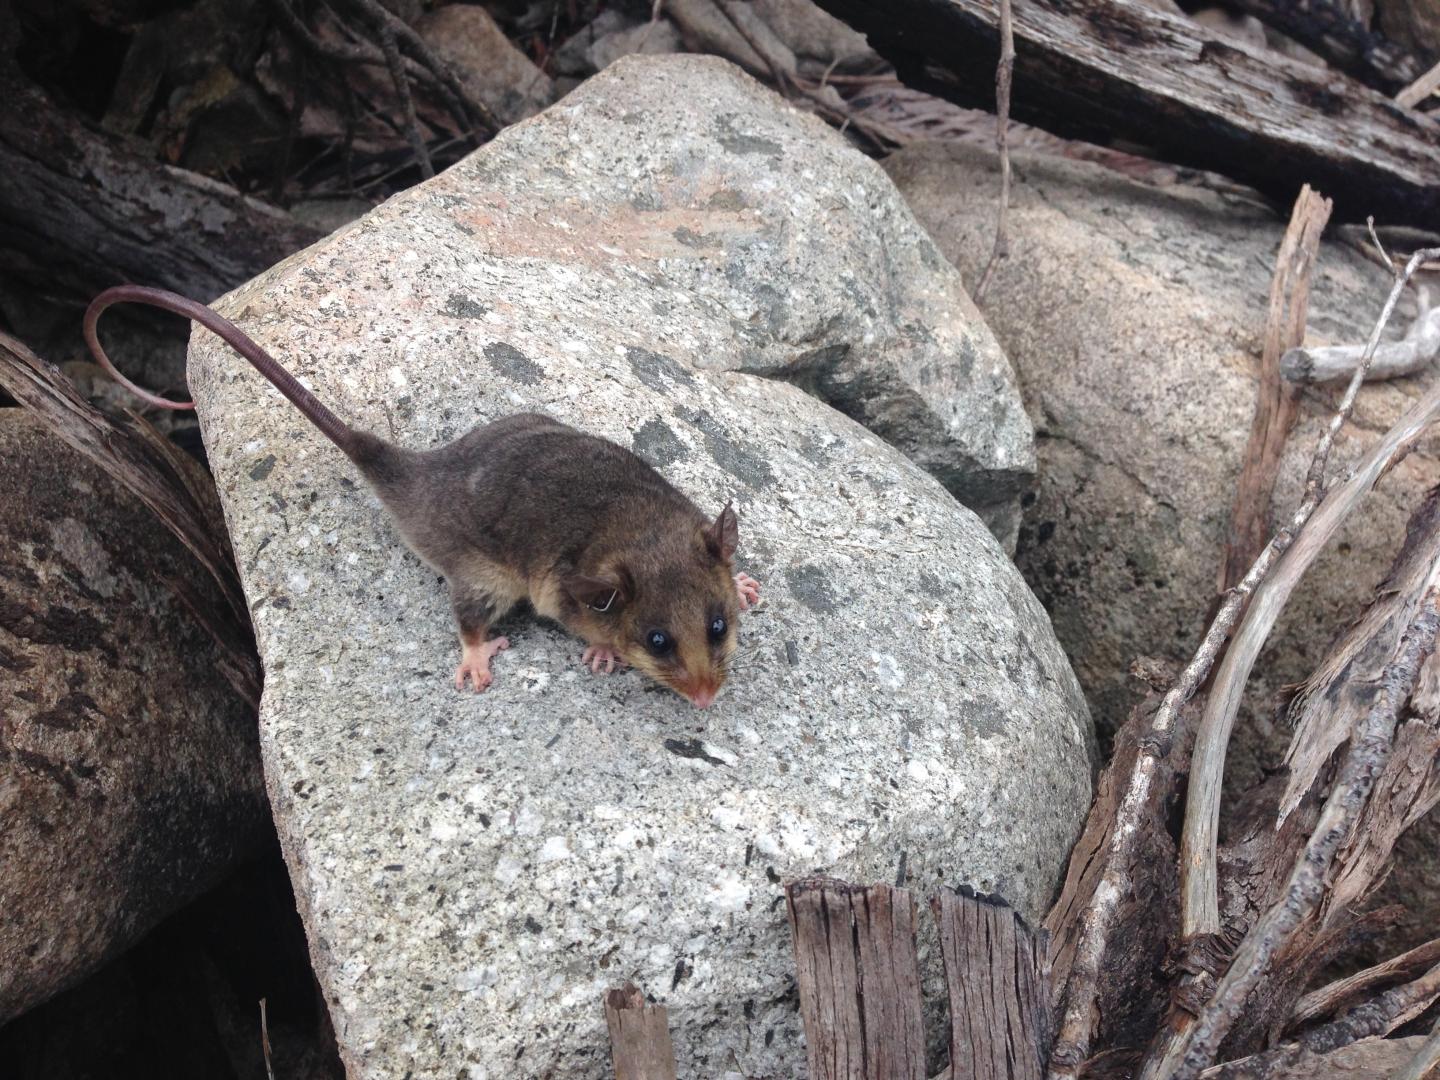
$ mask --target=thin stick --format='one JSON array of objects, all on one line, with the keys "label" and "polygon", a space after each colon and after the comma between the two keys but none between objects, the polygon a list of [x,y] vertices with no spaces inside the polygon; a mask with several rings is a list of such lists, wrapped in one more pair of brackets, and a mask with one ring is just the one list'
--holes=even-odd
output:
[{"label": "thin stick", "polygon": [[1414,251],[1403,270],[1398,275],[1367,345],[1366,355],[1358,366],[1330,424],[1321,441],[1307,477],[1307,494],[1320,488],[1335,436],[1353,411],[1355,399],[1367,373],[1386,326],[1405,286],[1423,263],[1440,258],[1440,246]]},{"label": "thin stick", "polygon": [[1011,166],[1008,151],[1008,128],[1012,81],[1015,56],[1011,9],[1011,0],[1000,0],[1000,30],[1001,50],[996,72],[996,143],[1000,158],[1001,176],[1001,188],[994,245],[991,254],[974,292],[973,299],[977,305],[981,303],[999,262],[1009,255],[1007,223],[1011,181]]},{"label": "thin stick", "polygon": [[1368,233],[1384,264],[1388,268],[1392,275],[1398,274],[1399,272],[1376,232],[1373,214],[1366,219]]},{"label": "thin stick", "polygon": [[420,131],[412,94],[403,67],[394,32],[388,22],[381,21],[376,28],[382,49],[387,61],[394,86],[402,107],[405,135],[420,166],[422,177],[429,179],[436,174],[424,139]]},{"label": "thin stick", "polygon": [[[661,16],[664,0],[653,0],[650,18],[635,48],[636,53],[644,54],[647,43]],[[552,54],[547,53],[546,59],[547,63]]]},{"label": "thin stick", "polygon": [[768,51],[762,48],[759,42],[742,23],[740,19],[731,11],[726,0],[713,0],[715,6],[736,32],[766,66],[779,91],[784,94],[790,81],[780,69]]},{"label": "thin stick", "polygon": [[[1428,288],[1421,284],[1416,291],[1416,318],[1402,340],[1381,345],[1375,354],[1365,380],[1372,382],[1406,376],[1429,366],[1440,354],[1440,309],[1432,306]],[[1297,383],[1319,383],[1351,376],[1365,350],[1360,344],[1291,348],[1281,359],[1281,372],[1285,379]]]},{"label": "thin stick", "polygon": [[[1337,499],[1329,500],[1324,527],[1307,532],[1305,543],[1290,551],[1274,573],[1256,589],[1254,600],[1218,670],[1197,731],[1180,856],[1182,883],[1182,940],[1220,932],[1217,889],[1216,854],[1221,787],[1228,744],[1248,676],[1292,590],[1343,519],[1389,464],[1391,454],[1407,447],[1440,408],[1439,387],[1413,407],[1371,453]],[[1325,469],[1336,435],[1353,410],[1356,395],[1400,294],[1420,262],[1440,254],[1440,249],[1423,249],[1413,255],[1392,288],[1373,331],[1364,356],[1319,443],[1307,477],[1305,495],[1288,528],[1294,536],[1303,529],[1322,500]]]},{"label": "thin stick", "polygon": [[[270,6],[288,34],[302,46],[319,58],[337,63],[355,64],[378,67],[388,67],[387,60],[381,51],[369,43],[355,44],[321,41],[296,14],[285,0],[269,0]],[[441,75],[406,56],[402,61],[408,74],[423,79],[443,93],[447,89]],[[463,128],[472,124],[465,110],[456,103],[451,111],[458,125]],[[348,83],[342,83],[342,89],[348,94],[353,93]],[[343,27],[349,29],[341,17],[334,15]],[[359,40],[357,35],[351,35],[354,40]]]},{"label": "thin stick", "polygon": [[272,1049],[268,1030],[267,999],[262,997],[259,1002],[260,1013],[262,1050],[267,1077],[267,1080],[275,1080],[272,1064]]},{"label": "thin stick", "polygon": [[1429,1037],[1408,1064],[1394,1074],[1391,1080],[1424,1080],[1440,1063],[1440,1020],[1437,1020]]},{"label": "thin stick", "polygon": [[1440,88],[1440,63],[1437,63],[1408,86],[1401,90],[1395,97],[1396,103],[1405,108],[1413,108],[1426,98]]},{"label": "thin stick", "polygon": [[1399,956],[1329,984],[1304,996],[1297,1002],[1287,1023],[1287,1028],[1292,1031],[1336,1013],[1352,1004],[1359,995],[1379,985],[1411,977],[1440,960],[1440,938],[1435,938]]},{"label": "thin stick", "polygon": [[1326,878],[1337,851],[1350,834],[1389,755],[1402,706],[1409,697],[1421,665],[1434,648],[1440,617],[1435,604],[1440,595],[1440,559],[1432,559],[1414,619],[1400,636],[1394,658],[1388,663],[1375,688],[1374,704],[1350,743],[1344,762],[1304,851],[1297,857],[1283,896],[1265,912],[1239,947],[1231,965],[1188,1031],[1170,1043],[1155,1074],[1161,1080],[1195,1080],[1208,1065],[1276,954],[1289,942],[1296,929],[1318,906],[1326,890]]},{"label": "thin stick", "polygon": [[434,77],[469,121],[472,128],[483,128],[497,132],[504,126],[485,103],[471,97],[449,66],[434,54],[414,29],[377,0],[345,0],[376,27],[385,26],[389,27],[397,42],[403,44],[419,63],[420,67]]},{"label": "thin stick", "polygon": [[895,145],[903,145],[905,140],[881,125],[859,118],[841,98],[844,111],[839,110],[820,93],[820,88],[781,70],[772,57],[729,8],[726,0],[714,0],[714,5],[737,33],[765,64],[779,92],[788,99],[792,88],[813,103],[816,112],[833,120],[838,119],[842,122],[839,130],[842,134],[851,123],[872,141],[879,152],[887,152],[886,140]]}]

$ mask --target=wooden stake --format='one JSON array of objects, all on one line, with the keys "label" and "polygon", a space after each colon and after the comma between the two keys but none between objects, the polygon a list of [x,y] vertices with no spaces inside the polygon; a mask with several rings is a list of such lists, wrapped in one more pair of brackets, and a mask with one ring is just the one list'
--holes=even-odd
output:
[{"label": "wooden stake", "polygon": [[925,1080],[925,1042],[922,1022],[918,962],[914,940],[915,904],[910,892],[883,884],[863,888],[825,877],[794,881],[787,886],[787,906],[795,948],[802,1019],[806,1035],[810,1080]]},{"label": "wooden stake", "polygon": [[612,989],[605,994],[604,1008],[612,1047],[612,1057],[616,1080],[676,1080],[676,1068],[672,1043],[668,1028],[667,1010],[663,1005],[646,1005],[643,993],[633,984],[627,983],[622,987]]}]

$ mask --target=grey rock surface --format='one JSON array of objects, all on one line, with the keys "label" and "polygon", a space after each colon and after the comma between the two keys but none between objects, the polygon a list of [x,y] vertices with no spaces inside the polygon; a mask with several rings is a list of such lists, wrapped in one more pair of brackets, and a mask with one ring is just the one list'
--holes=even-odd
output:
[{"label": "grey rock surface", "polygon": [[[873,166],[727,63],[688,57],[621,61],[534,120],[227,297],[220,304],[345,418],[413,446],[433,446],[503,414],[538,409],[634,448],[707,509],[733,498],[741,518],[741,565],[765,581],[767,601],[741,624],[741,651],[720,702],[704,713],[633,675],[592,676],[577,663],[582,644],[549,626],[514,617],[491,691],[460,695],[449,680],[458,655],[444,588],[409,552],[348,463],[252,371],[205,333],[192,342],[191,377],[267,671],[261,738],[276,820],[343,1055],[353,1076],[604,1077],[610,1068],[599,995],[630,977],[667,1004],[684,1075],[804,1075],[781,880],[821,870],[860,880],[893,880],[902,859],[917,890],[964,881],[1004,894],[1032,919],[1046,908],[1090,796],[1089,721],[1081,694],[1042,610],[985,526],[893,447],[789,383],[739,370],[748,364],[778,371],[805,340],[864,349],[893,335],[888,297],[921,291],[913,322],[959,290]],[[958,331],[942,318],[931,340],[911,339],[938,367]]]},{"label": "grey rock surface", "polygon": [[0,914],[0,1024],[81,979],[207,887],[261,840],[268,817],[253,714],[216,670],[221,653],[169,584],[181,574],[206,581],[191,556],[142,504],[19,409],[0,409]]},{"label": "grey rock surface", "polygon": [[[1012,256],[1000,266],[987,297],[986,316],[1017,369],[1036,428],[1041,478],[1023,530],[1016,560],[1052,617],[1102,728],[1114,730],[1139,695],[1125,675],[1137,655],[1188,660],[1209,610],[1254,403],[1267,294],[1284,223],[1255,202],[1192,187],[1147,187],[1094,165],[1023,155],[1017,158],[1009,227]],[[1334,635],[1362,610],[1397,549],[1409,514],[1440,475],[1433,438],[1390,472],[1297,589],[1252,678],[1247,715],[1232,744],[1232,782],[1248,787],[1262,767],[1273,767],[1289,736],[1288,725],[1274,723],[1270,704],[1280,687],[1308,676]],[[981,273],[993,236],[998,170],[989,151],[928,146],[903,150],[885,163],[913,210],[969,282]],[[1389,288],[1388,274],[1343,243],[1323,243],[1311,297],[1307,344],[1354,343],[1367,339]],[[1357,458],[1436,377],[1431,372],[1365,388],[1332,457],[1332,473]],[[1408,935],[1430,937],[1440,915],[1438,824],[1431,820],[1405,841],[1411,855],[1397,864],[1389,895],[1429,899],[1413,910]],[[1341,390],[1333,386],[1308,390],[1286,452],[1273,507],[1280,515],[1297,506],[1308,461]],[[1414,317],[1406,299],[1392,322],[1397,336]]]}]

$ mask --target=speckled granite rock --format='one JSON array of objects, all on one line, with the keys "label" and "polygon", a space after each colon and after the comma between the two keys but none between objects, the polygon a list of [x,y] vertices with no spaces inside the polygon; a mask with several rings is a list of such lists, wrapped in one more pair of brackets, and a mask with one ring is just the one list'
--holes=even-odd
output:
[{"label": "speckled granite rock", "polygon": [[0,409],[0,1023],[78,981],[208,886],[261,839],[267,816],[253,714],[215,669],[221,653],[168,584],[179,575],[203,576],[191,556],[144,506],[19,409]]},{"label": "speckled granite rock", "polygon": [[[693,102],[638,100],[628,113],[617,106],[582,135],[558,111],[544,124],[526,126],[491,148],[473,168],[486,189],[470,226],[493,229],[495,253],[529,251],[553,258],[565,269],[542,275],[546,294],[562,295],[573,320],[635,325],[636,313],[616,306],[642,293],[658,337],[648,344],[705,370],[739,370],[795,381],[897,446],[936,476],[1013,550],[1022,497],[1034,480],[1033,434],[1009,365],[960,282],[879,168],[815,118],[780,104],[762,88],[745,82],[720,105],[710,85],[693,87],[704,96]],[[466,300],[478,309],[504,304],[480,283]]]},{"label": "speckled granite rock", "polygon": [[[987,299],[987,316],[1020,374],[1037,429],[1041,479],[1022,534],[1016,561],[1049,610],[1100,724],[1113,728],[1126,714],[1134,695],[1124,672],[1136,655],[1189,658],[1212,598],[1235,486],[1252,417],[1266,299],[1284,223],[1256,203],[1188,187],[1150,188],[1093,165],[1024,156],[1017,159],[1010,225],[1012,257],[1000,266]],[[1279,686],[1305,678],[1339,630],[1363,610],[1403,536],[1405,523],[1424,491],[1440,481],[1435,442],[1431,438],[1391,471],[1318,561],[1293,598],[1251,681],[1249,719],[1238,728],[1232,755],[1236,779],[1247,784],[1284,749],[1290,730],[1270,723],[1269,704]],[[994,220],[998,172],[988,151],[921,146],[892,156],[885,165],[918,215],[969,281],[980,274]],[[1307,340],[1316,343],[1361,342],[1368,337],[1388,289],[1388,274],[1342,243],[1323,243],[1312,292]],[[1432,936],[1440,916],[1439,824],[1431,820],[1405,841],[1388,892],[1413,904],[1408,939]],[[1332,472],[1355,460],[1438,375],[1433,369],[1415,377],[1366,386],[1332,459]],[[1284,514],[1298,503],[1305,470],[1340,389],[1309,390],[1284,459],[1274,507]],[[1393,324],[1398,332],[1414,314],[1406,299]]]},{"label": "speckled granite rock", "polygon": [[[734,497],[741,520],[741,563],[767,583],[766,604],[741,625],[741,652],[721,700],[705,713],[631,675],[595,677],[579,667],[580,644],[551,627],[516,617],[490,692],[459,695],[449,681],[457,653],[444,588],[406,550],[351,466],[245,365],[202,333],[192,347],[191,376],[267,670],[261,738],[274,810],[343,1055],[353,1076],[604,1077],[610,1069],[599,994],[630,977],[667,1003],[685,1076],[804,1074],[780,880],[821,869],[861,880],[893,879],[902,858],[917,889],[964,881],[1004,893],[1032,918],[1046,906],[1089,798],[1088,714],[1042,610],[982,523],[892,447],[790,384],[730,369],[747,361],[782,368],[790,333],[839,334],[819,317],[842,306],[830,291],[839,280],[884,334],[868,265],[916,267],[918,240],[875,169],[728,64],[705,59],[622,60],[533,121],[231,295],[219,305],[279,355],[341,415],[413,446],[431,446],[505,413],[536,408],[635,448],[708,508]],[[860,258],[850,207],[878,221]],[[828,277],[814,279],[822,232],[833,235]],[[789,190],[804,160],[814,172],[808,191]],[[937,260],[935,297],[954,280]]]}]

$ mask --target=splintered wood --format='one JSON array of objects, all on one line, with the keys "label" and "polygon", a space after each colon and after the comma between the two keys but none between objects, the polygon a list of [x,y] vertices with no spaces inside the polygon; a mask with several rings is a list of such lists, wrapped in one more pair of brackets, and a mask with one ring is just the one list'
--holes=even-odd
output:
[{"label": "splintered wood", "polygon": [[[805,1029],[811,1080],[922,1080],[926,1075],[919,972],[915,943],[915,904],[911,892],[881,884],[865,888],[823,878],[793,882],[786,891],[797,961],[801,1014]],[[944,890],[930,900],[940,933],[951,1022],[948,1076],[958,1080],[1040,1080],[1049,1033],[1042,948],[1021,918],[1003,902]]]},{"label": "splintered wood", "polygon": [[939,926],[951,1015],[950,1074],[954,1079],[973,1078],[977,1080],[1041,1080],[1050,1037],[1046,981],[1042,969],[1044,951],[1018,914],[1002,902],[946,891],[932,897],[931,906]]},{"label": "splintered wood", "polygon": [[1260,385],[1248,445],[1237,488],[1217,591],[1223,593],[1239,582],[1271,536],[1270,509],[1285,443],[1297,417],[1302,387],[1281,378],[1281,356],[1303,343],[1309,305],[1310,283],[1322,233],[1331,215],[1332,203],[1305,184],[1294,205],[1291,221],[1282,241],[1271,286],[1260,368]]},{"label": "splintered wood", "polygon": [[805,879],[787,887],[787,904],[796,956],[802,1020],[805,1026],[810,1080],[925,1080],[925,1051],[915,936],[915,905],[910,892],[880,884],[867,889],[831,879]]},{"label": "splintered wood", "polygon": [[612,1058],[617,1080],[676,1080],[677,1075],[671,1038],[668,1030],[667,1009],[663,1006],[645,1004],[643,992],[628,982],[625,986],[608,991],[605,997],[605,1012],[612,1048]]}]

